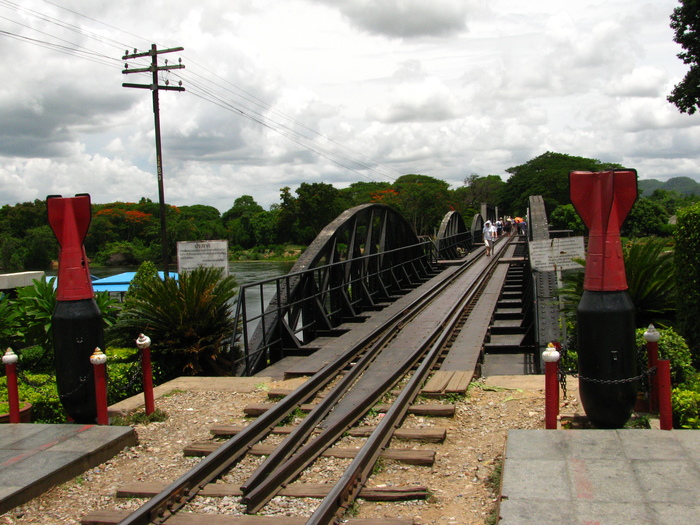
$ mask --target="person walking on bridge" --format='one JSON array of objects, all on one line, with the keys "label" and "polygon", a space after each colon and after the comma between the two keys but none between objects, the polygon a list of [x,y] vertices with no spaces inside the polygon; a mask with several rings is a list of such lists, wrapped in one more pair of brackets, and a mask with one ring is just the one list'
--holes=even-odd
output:
[{"label": "person walking on bridge", "polygon": [[483,238],[485,246],[487,256],[490,256],[493,248],[493,230],[492,225],[490,221],[485,221],[483,229]]}]

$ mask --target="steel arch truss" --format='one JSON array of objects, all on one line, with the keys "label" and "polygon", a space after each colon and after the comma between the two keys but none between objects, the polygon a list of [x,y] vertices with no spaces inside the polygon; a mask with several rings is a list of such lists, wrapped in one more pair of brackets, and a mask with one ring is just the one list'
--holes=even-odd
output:
[{"label": "steel arch truss", "polygon": [[[320,233],[286,276],[275,280],[276,293],[257,322],[257,326],[250,337],[245,333],[248,322],[242,322],[245,351],[245,375],[250,375],[288,355],[298,355],[309,350],[301,348],[321,335],[333,335],[338,333],[337,327],[345,321],[357,319],[363,311],[377,309],[379,303],[395,297],[414,287],[430,275],[433,270],[432,242],[420,242],[408,223],[399,213],[385,205],[366,204],[345,211]],[[244,301],[245,286],[238,301]]]},{"label": "steel arch truss", "polygon": [[474,232],[467,229],[461,215],[456,211],[450,211],[445,215],[438,231],[436,242],[436,246],[439,259],[457,259],[461,258],[468,252],[473,249],[475,243]]}]

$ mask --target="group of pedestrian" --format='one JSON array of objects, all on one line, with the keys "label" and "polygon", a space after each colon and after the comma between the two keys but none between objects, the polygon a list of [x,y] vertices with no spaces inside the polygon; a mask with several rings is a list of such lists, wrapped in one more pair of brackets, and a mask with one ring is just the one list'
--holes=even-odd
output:
[{"label": "group of pedestrian", "polygon": [[486,256],[491,255],[493,251],[494,241],[503,235],[510,236],[516,233],[519,235],[527,235],[527,223],[525,219],[518,217],[514,219],[510,217],[504,218],[499,218],[493,224],[489,219],[484,223],[483,232],[483,238],[486,249]]}]

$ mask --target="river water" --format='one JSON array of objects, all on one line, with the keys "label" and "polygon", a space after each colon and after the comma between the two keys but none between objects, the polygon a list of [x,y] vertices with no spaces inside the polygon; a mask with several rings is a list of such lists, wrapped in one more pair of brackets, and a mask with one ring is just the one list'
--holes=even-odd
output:
[{"label": "river water", "polygon": [[[294,261],[271,262],[269,261],[243,261],[239,262],[229,262],[229,269],[230,275],[233,275],[239,285],[244,285],[284,275],[292,268]],[[97,278],[102,278],[126,272],[136,272],[139,267],[90,267],[90,273]]]}]

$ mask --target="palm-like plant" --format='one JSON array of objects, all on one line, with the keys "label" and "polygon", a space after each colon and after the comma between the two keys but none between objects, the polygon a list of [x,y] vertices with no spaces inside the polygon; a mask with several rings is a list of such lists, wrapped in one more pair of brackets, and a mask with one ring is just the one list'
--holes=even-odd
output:
[{"label": "palm-like plant", "polygon": [[[658,326],[671,326],[674,320],[676,311],[673,254],[667,238],[650,238],[636,239],[623,245],[623,252],[629,295],[635,307],[636,321],[637,327],[645,327],[652,323]],[[584,272],[574,272],[565,275],[563,279],[564,286],[558,291],[564,302],[564,312],[569,316],[574,315],[583,293]],[[580,263],[585,267],[585,261],[581,260]]]},{"label": "palm-like plant", "polygon": [[669,239],[654,237],[635,240],[626,244],[623,249],[629,294],[635,307],[636,313],[636,321],[638,328],[646,327],[651,323],[660,326],[669,327],[673,322],[675,317],[676,303],[676,291],[673,252],[669,245]]},{"label": "palm-like plant", "polygon": [[150,279],[142,281],[139,288],[134,290],[118,321],[107,333],[112,342],[132,346],[141,332],[151,337],[154,360],[174,374],[225,374],[231,370],[222,349],[225,339],[232,334],[235,314],[233,299],[238,291],[234,277],[222,277],[222,270],[214,268],[199,268],[183,274],[178,279]]}]

